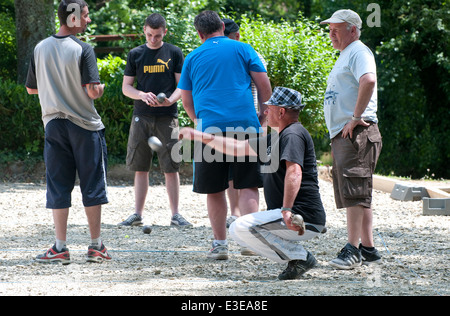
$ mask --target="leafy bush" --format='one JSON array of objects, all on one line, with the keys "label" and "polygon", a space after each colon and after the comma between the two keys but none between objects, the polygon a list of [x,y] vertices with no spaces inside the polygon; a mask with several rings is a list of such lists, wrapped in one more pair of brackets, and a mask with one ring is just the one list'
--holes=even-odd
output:
[{"label": "leafy bush", "polygon": [[14,81],[6,79],[7,80],[0,80],[0,114],[2,118],[0,121],[0,153],[11,152],[16,152],[21,155],[34,155],[42,152],[44,136],[43,124],[41,118],[41,110],[38,97],[35,95],[28,95],[26,89],[23,85],[19,85]]},{"label": "leafy bush", "polygon": [[112,155],[118,157],[124,157],[126,154],[127,143],[129,130],[133,109],[133,101],[122,94],[122,84],[126,61],[120,58],[109,55],[104,59],[98,59],[97,63],[99,68],[100,79],[105,85],[104,95],[95,101],[95,106],[106,128],[106,140],[108,148],[108,152]]},{"label": "leafy bush", "polygon": [[263,56],[267,63],[268,73],[272,86],[283,86],[297,90],[302,93],[303,101],[306,105],[300,116],[300,120],[313,136],[320,137],[326,136],[327,132],[323,112],[323,101],[328,76],[336,60],[336,52],[330,44],[326,33],[316,24],[301,17],[296,22],[284,22],[278,23],[265,21],[261,18],[253,19],[243,16],[240,22],[241,40],[250,44]]},{"label": "leafy bush", "polygon": [[449,57],[450,37],[450,30],[448,29],[449,7],[439,0],[427,1],[412,0],[407,3],[399,2],[387,2],[383,11],[385,20],[398,22],[391,25],[382,24],[383,28],[389,27],[389,37],[377,47],[379,92],[379,107],[380,127],[383,137],[383,149],[377,169],[386,174],[393,172],[397,175],[417,178],[428,176],[435,178],[450,178],[450,170],[448,166],[450,159],[450,108],[450,61]]},{"label": "leafy bush", "polygon": [[14,78],[17,74],[17,56],[16,39],[14,19],[11,16],[4,12],[0,12],[0,50],[1,54],[0,63],[0,77],[7,77]]}]

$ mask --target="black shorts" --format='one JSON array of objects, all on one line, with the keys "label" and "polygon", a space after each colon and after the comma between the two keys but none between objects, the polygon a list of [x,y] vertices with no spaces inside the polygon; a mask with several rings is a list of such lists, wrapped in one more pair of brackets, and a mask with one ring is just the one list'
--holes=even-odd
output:
[{"label": "black shorts", "polygon": [[45,130],[45,139],[44,156],[46,167],[47,189],[47,202],[46,207],[52,209],[62,209],[71,207],[71,194],[75,184],[77,171],[79,178],[84,207],[88,207],[100,205],[108,203],[107,192],[106,174],[107,166],[107,154],[105,136],[105,130],[95,131],[86,130],[65,119],[54,119],[47,124]]},{"label": "black shorts", "polygon": [[232,179],[234,184],[234,189],[259,188],[263,186],[262,177],[260,171],[260,164],[257,157],[234,157],[225,155],[214,150],[209,146],[195,142],[194,165],[194,182],[193,191],[197,193],[209,194],[216,193],[226,190],[229,186],[229,180]]}]

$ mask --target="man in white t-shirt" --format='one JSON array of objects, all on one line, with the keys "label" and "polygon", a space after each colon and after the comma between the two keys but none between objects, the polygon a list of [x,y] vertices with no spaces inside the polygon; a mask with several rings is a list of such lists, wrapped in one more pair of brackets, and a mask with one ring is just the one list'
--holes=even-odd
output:
[{"label": "man in white t-shirt", "polygon": [[347,220],[348,242],[335,259],[330,262],[331,265],[341,269],[351,269],[364,263],[380,263],[381,258],[374,246],[372,227],[372,176],[382,147],[381,136],[378,129],[377,108],[377,80],[375,59],[370,49],[359,40],[361,32],[362,22],[358,14],[350,10],[338,10],[331,17],[320,24],[329,24],[330,38],[334,48],[340,51],[340,55],[334,67],[329,76],[324,103],[324,111],[326,123],[330,134],[333,159],[333,182],[335,198],[337,208],[346,208],[347,214]]}]

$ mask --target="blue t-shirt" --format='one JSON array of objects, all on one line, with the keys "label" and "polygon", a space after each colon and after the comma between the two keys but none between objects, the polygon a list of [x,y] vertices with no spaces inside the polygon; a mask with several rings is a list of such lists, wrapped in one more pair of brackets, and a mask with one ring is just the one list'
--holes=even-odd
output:
[{"label": "blue t-shirt", "polygon": [[251,77],[250,72],[266,72],[265,68],[255,50],[248,44],[220,36],[211,38],[206,41],[186,57],[178,87],[183,90],[192,91],[195,113],[198,120],[198,129],[204,131],[208,128],[210,132],[215,130],[226,131],[227,127],[241,127],[245,130],[251,126],[259,130],[260,125],[253,102],[251,87]]}]

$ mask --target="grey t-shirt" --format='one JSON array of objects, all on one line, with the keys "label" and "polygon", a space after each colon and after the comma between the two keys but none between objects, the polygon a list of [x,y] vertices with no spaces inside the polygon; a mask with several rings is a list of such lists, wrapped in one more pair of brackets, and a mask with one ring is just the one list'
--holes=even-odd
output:
[{"label": "grey t-shirt", "polygon": [[97,61],[93,48],[72,35],[63,37],[53,35],[40,42],[35,48],[29,68],[26,86],[31,89],[38,89],[39,97],[42,110],[42,117],[45,127],[50,120],[57,118],[67,119],[86,130],[94,131],[101,130],[104,126],[92,100],[88,95],[86,89],[87,84],[100,83]]}]

